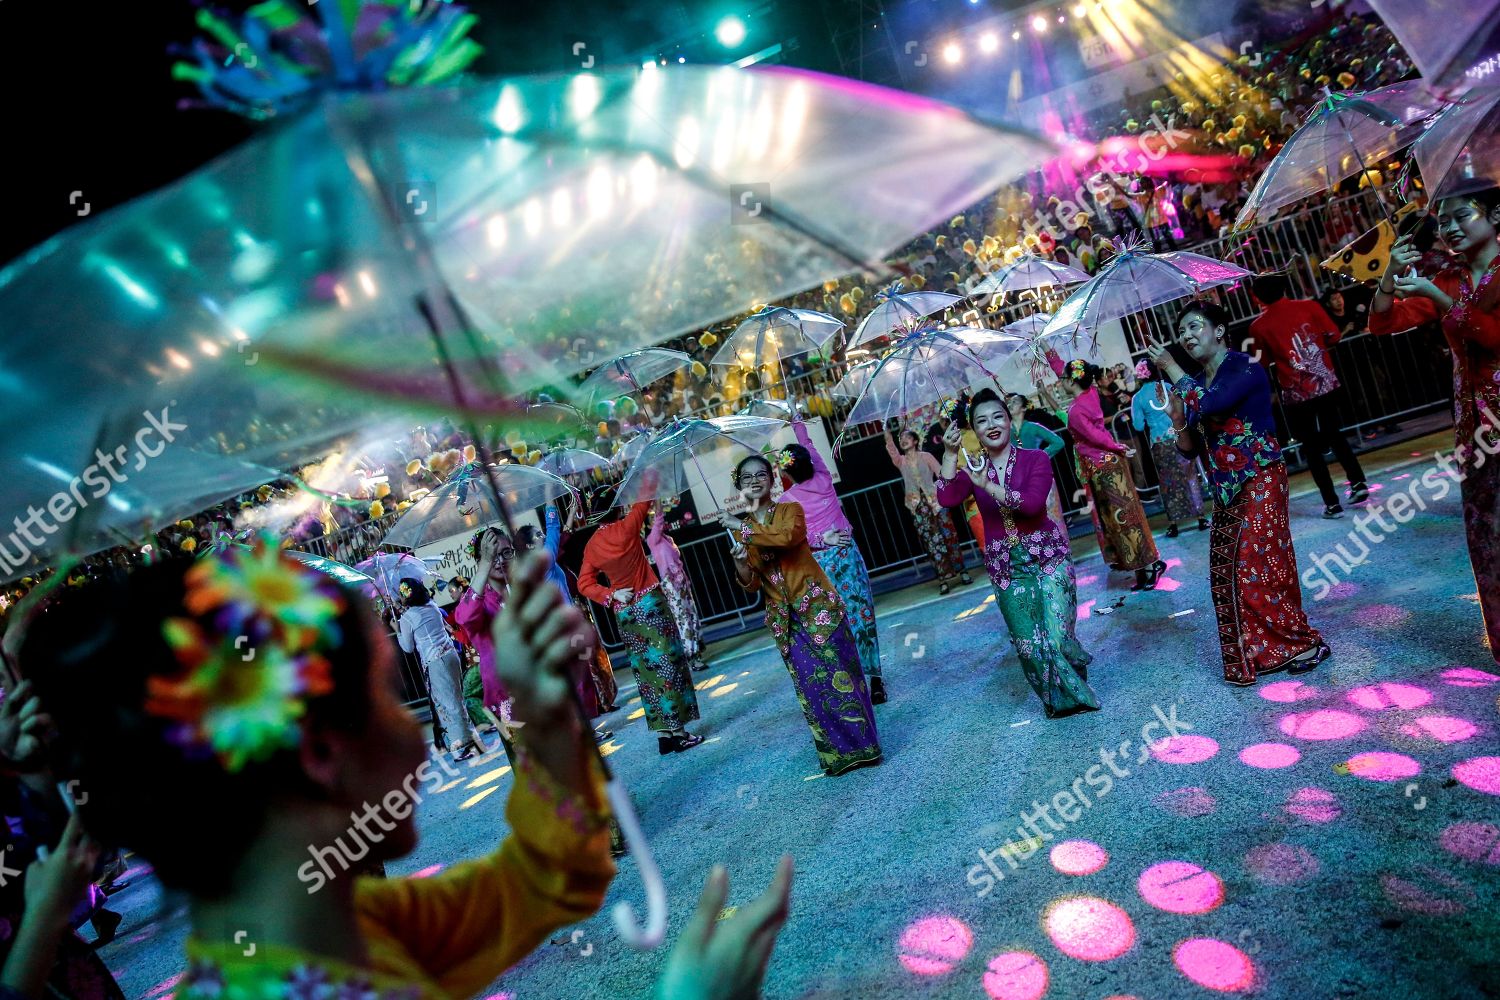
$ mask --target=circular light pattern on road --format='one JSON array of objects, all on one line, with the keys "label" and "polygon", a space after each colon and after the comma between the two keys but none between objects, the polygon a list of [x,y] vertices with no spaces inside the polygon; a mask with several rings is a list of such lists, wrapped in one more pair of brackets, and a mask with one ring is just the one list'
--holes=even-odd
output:
[{"label": "circular light pattern on road", "polygon": [[1488,823],[1460,822],[1448,826],[1439,837],[1439,844],[1448,852],[1467,861],[1493,866],[1500,866],[1500,827]]},{"label": "circular light pattern on road", "polygon": [[1092,874],[1105,867],[1109,859],[1108,853],[1096,843],[1085,840],[1068,840],[1060,843],[1053,847],[1049,855],[1050,860],[1055,869],[1064,874],[1076,876]]},{"label": "circular light pattern on road", "polygon": [[1420,717],[1401,727],[1402,733],[1414,739],[1437,742],[1446,744],[1465,741],[1477,734],[1478,730],[1474,724],[1466,720],[1452,716],[1433,715]]},{"label": "circular light pattern on road", "polygon": [[1261,769],[1276,769],[1292,766],[1300,760],[1302,754],[1295,747],[1280,743],[1261,743],[1244,748],[1239,754],[1240,761],[1249,766]]},{"label": "circular light pattern on road", "polygon": [[1278,726],[1285,735],[1306,740],[1315,741],[1342,739],[1356,735],[1367,727],[1367,721],[1352,713],[1339,710],[1326,709],[1286,715],[1279,721]]},{"label": "circular light pattern on road", "polygon": [[1217,803],[1213,795],[1200,787],[1193,786],[1175,789],[1158,794],[1153,801],[1160,807],[1179,816],[1186,818],[1196,818],[1211,814],[1215,811]]},{"label": "circular light pattern on road", "polygon": [[1463,784],[1478,791],[1493,795],[1500,795],[1500,757],[1473,757],[1454,766],[1452,770],[1453,777]]},{"label": "circular light pattern on road", "polygon": [[1213,873],[1194,864],[1181,861],[1167,861],[1153,865],[1145,870],[1138,879],[1137,889],[1144,900],[1159,909],[1172,913],[1193,915],[1207,913],[1219,906],[1224,901],[1224,887],[1222,881]]},{"label": "circular light pattern on road", "polygon": [[1372,711],[1384,711],[1392,708],[1406,710],[1422,707],[1432,701],[1432,694],[1424,688],[1415,685],[1393,682],[1383,682],[1354,689],[1347,694],[1348,700],[1359,707]]},{"label": "circular light pattern on road", "polygon": [[1500,675],[1475,668],[1465,667],[1447,669],[1440,675],[1444,683],[1456,687],[1484,687],[1500,685]]},{"label": "circular light pattern on road", "polygon": [[1057,900],[1048,905],[1043,917],[1044,928],[1053,942],[1064,954],[1081,961],[1107,961],[1125,954],[1135,943],[1135,930],[1132,921],[1123,909],[1103,899],[1089,896],[1076,896]]},{"label": "circular light pattern on road", "polygon": [[1287,680],[1272,683],[1260,688],[1259,693],[1262,698],[1271,701],[1281,703],[1292,703],[1318,697],[1319,691],[1302,681]]},{"label": "circular light pattern on road", "polygon": [[1307,822],[1319,824],[1331,822],[1340,817],[1343,810],[1336,797],[1332,792],[1314,787],[1304,787],[1294,791],[1283,808],[1287,813]]},{"label": "circular light pattern on road", "polygon": [[1027,951],[1014,951],[1000,954],[990,961],[982,981],[985,994],[992,1000],[1039,1000],[1047,991],[1050,979],[1047,964],[1037,956]]},{"label": "circular light pattern on road", "polygon": [[1255,966],[1243,952],[1228,943],[1213,938],[1193,938],[1180,942],[1173,950],[1173,961],[1181,973],[1199,986],[1220,992],[1246,992],[1254,987],[1256,980]]},{"label": "circular light pattern on road", "polygon": [[948,974],[968,955],[973,943],[972,933],[964,922],[954,917],[938,915],[919,919],[905,929],[900,937],[898,961],[909,971],[917,975],[934,976]]},{"label": "circular light pattern on road", "polygon": [[1368,780],[1379,781],[1395,781],[1412,777],[1420,773],[1420,764],[1414,759],[1405,755],[1389,752],[1369,752],[1354,756],[1345,763],[1349,773]]},{"label": "circular light pattern on road", "polygon": [[1257,846],[1245,855],[1245,867],[1261,882],[1276,885],[1290,885],[1316,876],[1321,867],[1317,857],[1303,847],[1281,843]]},{"label": "circular light pattern on road", "polygon": [[1194,764],[1210,759],[1219,751],[1219,744],[1211,738],[1197,735],[1179,735],[1162,740],[1157,740],[1150,745],[1150,752],[1155,759],[1164,763],[1181,764]]}]

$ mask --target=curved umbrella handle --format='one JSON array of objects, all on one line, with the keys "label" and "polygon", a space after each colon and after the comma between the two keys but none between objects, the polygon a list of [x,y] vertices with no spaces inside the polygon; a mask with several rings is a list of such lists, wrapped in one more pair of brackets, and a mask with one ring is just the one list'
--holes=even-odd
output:
[{"label": "curved umbrella handle", "polygon": [[612,911],[615,926],[626,944],[640,951],[651,951],[660,946],[665,937],[668,911],[666,891],[660,872],[624,786],[614,777],[606,784],[606,795],[630,853],[637,861],[646,893],[646,915],[644,927],[638,924],[635,911],[631,904],[623,901],[616,904]]}]

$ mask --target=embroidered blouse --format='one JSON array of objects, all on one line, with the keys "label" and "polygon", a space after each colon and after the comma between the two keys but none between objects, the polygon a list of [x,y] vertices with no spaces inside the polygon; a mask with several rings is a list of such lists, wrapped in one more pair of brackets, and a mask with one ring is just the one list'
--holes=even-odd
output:
[{"label": "embroidered blouse", "polygon": [[[1123,454],[1127,448],[1116,440],[1107,428],[1097,386],[1090,386],[1070,403],[1067,412],[1067,429],[1073,434],[1075,451],[1080,459],[1095,465],[1102,463],[1112,454]],[[1050,365],[1059,377],[1065,377],[1066,365],[1055,352],[1049,352],[1047,356]]]},{"label": "embroidered blouse", "polygon": [[[602,605],[617,609],[622,606],[613,597],[614,590],[631,589],[636,598],[658,586],[659,580],[646,557],[641,538],[650,503],[642,500],[633,506],[624,517],[610,524],[601,525],[587,543],[581,568],[578,575],[578,588],[583,595]],[[598,583],[601,571],[609,582],[608,586]]]},{"label": "embroidered blouse", "polygon": [[844,513],[834,485],[831,473],[813,443],[803,421],[793,421],[792,427],[799,443],[807,450],[814,471],[811,479],[793,485],[783,492],[778,502],[796,502],[803,508],[809,542],[814,549],[823,547],[821,536],[830,529],[852,534],[852,527]]},{"label": "embroidered blouse", "polygon": [[1146,431],[1151,444],[1170,442],[1175,445],[1177,433],[1173,428],[1166,395],[1172,388],[1164,381],[1154,381],[1142,385],[1132,398],[1132,424],[1135,429]]},{"label": "embroidered blouse", "polygon": [[1186,375],[1172,387],[1182,399],[1187,422],[1200,424],[1207,451],[1211,487],[1218,505],[1227,506],[1260,469],[1281,461],[1281,451],[1276,437],[1269,376],[1265,369],[1241,352],[1229,350],[1209,385]]},{"label": "embroidered blouse", "polygon": [[1003,590],[1009,587],[1013,565],[1038,564],[1043,572],[1049,571],[1069,555],[1068,535],[1048,516],[1048,498],[1054,482],[1051,462],[1043,451],[1012,447],[1003,474],[987,461],[984,474],[991,483],[1005,486],[1005,504],[997,503],[988,491],[977,488],[962,468],[955,478],[938,480],[938,500],[944,507],[955,507],[972,498],[983,520],[986,567],[995,585]]},{"label": "embroidered blouse", "polygon": [[763,591],[769,613],[773,604],[786,608],[802,609],[814,591],[833,592],[832,584],[813,556],[807,540],[805,516],[800,504],[793,502],[780,502],[770,506],[770,519],[764,523],[752,515],[740,523],[739,536],[747,549],[752,578],[746,589]]},{"label": "embroidered blouse", "polygon": [[359,967],[305,951],[259,943],[250,957],[242,943],[187,941],[188,968],[181,983],[180,1000],[441,1000],[478,995],[498,976],[545,941],[557,929],[584,919],[598,911],[616,869],[609,855],[608,814],[598,767],[587,789],[568,790],[526,757],[523,748],[517,759],[516,780],[505,812],[511,833],[491,855],[459,864],[428,878],[358,878],[354,888],[356,916],[369,958],[369,967]]},{"label": "embroidered blouse", "polygon": [[647,544],[659,575],[675,579],[685,577],[685,570],[680,551],[674,540],[666,532],[666,523],[659,510],[652,518],[647,537]]},{"label": "embroidered blouse", "polygon": [[500,592],[492,587],[486,587],[482,599],[474,589],[468,590],[454,608],[454,619],[463,627],[479,657],[484,699],[486,706],[496,707],[507,701],[509,696],[498,676],[495,661],[495,652],[491,628],[503,602]]},{"label": "embroidered blouse", "polygon": [[1370,312],[1369,327],[1372,334],[1388,335],[1440,319],[1454,359],[1455,433],[1458,447],[1471,449],[1476,441],[1475,434],[1482,431],[1483,410],[1492,413],[1490,420],[1500,424],[1500,277],[1499,258],[1472,289],[1467,267],[1448,268],[1432,278],[1434,284],[1454,301],[1453,308],[1440,316],[1436,303],[1427,297],[1413,297],[1395,301],[1388,312]]},{"label": "embroidered blouse", "polygon": [[886,446],[891,460],[901,472],[904,481],[906,506],[911,509],[923,498],[936,496],[935,480],[942,467],[937,459],[919,446],[906,453],[901,452],[895,443],[887,435]]}]

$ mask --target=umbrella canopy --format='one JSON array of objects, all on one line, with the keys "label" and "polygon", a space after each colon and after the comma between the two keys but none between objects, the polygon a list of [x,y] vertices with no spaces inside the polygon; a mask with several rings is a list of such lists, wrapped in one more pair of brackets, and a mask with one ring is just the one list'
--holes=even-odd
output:
[{"label": "umbrella canopy", "polygon": [[661,497],[676,496],[689,491],[695,482],[704,482],[712,489],[724,486],[729,468],[747,454],[760,452],[787,423],[781,420],[752,416],[734,416],[677,421],[659,431],[634,460],[620,485],[616,503],[626,505]]},{"label": "umbrella canopy", "polygon": [[609,461],[595,452],[574,448],[564,448],[551,451],[541,460],[539,467],[559,477],[587,473],[597,468],[605,468],[609,466]]},{"label": "umbrella canopy", "polygon": [[1031,254],[1025,254],[1015,261],[1004,265],[987,275],[972,288],[970,295],[998,295],[1003,298],[1006,294],[1024,290],[1058,286],[1087,281],[1090,277],[1085,271]]},{"label": "umbrella canopy", "polygon": [[993,369],[1025,343],[1024,339],[993,331],[962,327],[953,329],[917,331],[903,338],[873,369],[846,420],[846,426],[900,416],[956,395],[978,382],[989,378]]},{"label": "umbrella canopy", "polygon": [[[450,407],[460,393],[471,406],[516,417],[500,392],[551,383],[610,354],[695,330],[857,269],[881,270],[887,254],[1049,157],[1052,147],[1039,138],[988,125],[924,97],[785,68],[655,67],[471,82],[451,87],[368,94],[332,92],[185,179],[113,210],[95,213],[0,270],[0,309],[8,328],[0,356],[0,465],[10,471],[0,496],[3,509],[43,508],[57,491],[143,426],[142,413],[163,411],[190,428],[175,445],[193,464],[215,456],[278,468],[319,457],[344,434],[368,429],[383,402]],[[132,505],[132,530],[222,498],[202,491],[202,476],[180,488],[164,481],[167,462],[149,462],[130,478],[143,503]],[[455,312],[451,374],[432,365],[434,315]],[[113,538],[86,515],[70,526],[81,549]],[[732,187],[723,178],[766,179]]]},{"label": "umbrella canopy", "polygon": [[[300,550],[288,550],[287,555],[331,577],[344,585],[369,589],[375,582],[371,576],[340,562]],[[411,557],[403,554],[398,558],[410,560],[420,566],[423,574],[411,578],[421,579],[429,573],[425,565]],[[397,583],[403,577],[398,576]],[[381,558],[378,554],[374,559]]]},{"label": "umbrella canopy", "polygon": [[1048,334],[1095,330],[1104,323],[1213,288],[1234,283],[1252,275],[1249,270],[1202,255],[1184,251],[1155,254],[1135,248],[1125,248],[1108,265],[1071,295],[1057,310],[1043,329]]},{"label": "umbrella canopy", "polygon": [[812,310],[780,307],[770,307],[754,314],[741,323],[726,339],[711,361],[713,366],[758,368],[764,365],[778,365],[783,358],[822,351],[844,326],[843,322],[830,315]]},{"label": "umbrella canopy", "polygon": [[830,389],[830,393],[834,398],[844,400],[857,400],[880,365],[880,359],[872,358],[851,367],[841,379]]},{"label": "umbrella canopy", "polygon": [[1029,337],[1024,345],[1005,359],[993,372],[1004,391],[1029,395],[1055,376],[1048,360],[1048,354],[1056,354],[1064,363],[1079,359],[1102,365],[1102,356],[1094,338],[1077,331],[1065,331],[1053,334],[1035,333]]},{"label": "umbrella canopy", "polygon": [[578,396],[591,404],[596,401],[610,400],[640,392],[648,385],[691,365],[692,359],[684,352],[662,348],[647,348],[620,355],[606,361],[589,374],[579,386]]},{"label": "umbrella canopy", "polygon": [[1446,108],[1433,118],[1411,151],[1432,201],[1449,192],[1467,193],[1481,186],[1497,186],[1500,176],[1500,90],[1473,94]]},{"label": "umbrella canopy", "polygon": [[433,575],[425,563],[410,553],[378,552],[373,556],[354,565],[353,569],[366,577],[368,582],[363,585],[365,592],[372,597],[379,597],[392,604],[398,603],[399,584],[402,579],[415,579],[424,582]]},{"label": "umbrella canopy", "polygon": [[1436,88],[1447,92],[1458,93],[1470,88],[1493,88],[1500,79],[1493,70],[1483,76],[1467,77],[1468,68],[1500,50],[1500,0],[1474,0],[1462,4],[1436,3],[1432,0],[1369,0],[1369,4],[1410,55],[1426,81]]},{"label": "umbrella canopy", "polygon": [[1001,328],[1001,332],[1015,336],[1032,337],[1039,335],[1051,319],[1051,313],[1037,312],[1014,321]]},{"label": "umbrella canopy", "polygon": [[[435,540],[475,531],[488,524],[504,522],[504,516],[494,501],[482,470],[472,464],[408,508],[384,537],[383,544],[414,549]],[[525,510],[541,506],[573,490],[565,481],[547,470],[526,465],[507,464],[491,466],[491,472],[510,509]]]},{"label": "umbrella canopy", "polygon": [[1310,110],[1302,123],[1262,172],[1236,220],[1236,230],[1269,219],[1287,205],[1328,192],[1341,181],[1381,164],[1397,151],[1419,138],[1423,121],[1441,108],[1444,102],[1432,96],[1420,81],[1407,81],[1365,92],[1339,92],[1329,94]]},{"label": "umbrella canopy", "polygon": [[785,400],[765,398],[755,398],[741,410],[741,415],[786,420],[790,420],[792,416],[792,404]]},{"label": "umbrella canopy", "polygon": [[855,346],[898,333],[905,333],[919,326],[925,318],[942,312],[963,298],[957,294],[932,291],[898,292],[899,284],[878,293],[879,303],[860,323],[849,346]]}]

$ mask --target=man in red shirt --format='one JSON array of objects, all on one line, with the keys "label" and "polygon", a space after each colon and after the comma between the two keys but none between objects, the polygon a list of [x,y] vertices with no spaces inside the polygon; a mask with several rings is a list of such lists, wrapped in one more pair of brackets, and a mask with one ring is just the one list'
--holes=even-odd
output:
[{"label": "man in red shirt", "polygon": [[649,729],[659,732],[659,752],[663,755],[688,749],[703,742],[703,737],[688,733],[684,723],[699,719],[695,690],[675,620],[643,548],[642,537],[650,503],[643,500],[611,523],[600,525],[587,543],[577,581],[579,591],[590,600],[615,610],[634,673]]},{"label": "man in red shirt", "polygon": [[1257,275],[1252,282],[1252,293],[1263,311],[1250,325],[1250,336],[1259,350],[1259,359],[1269,370],[1273,365],[1289,430],[1301,443],[1304,457],[1325,503],[1324,517],[1338,517],[1343,511],[1323,454],[1331,448],[1350,482],[1349,502],[1362,503],[1369,495],[1362,467],[1342,431],[1338,419],[1339,382],[1331,352],[1341,335],[1339,327],[1316,301],[1288,298],[1288,281],[1283,273]]}]

